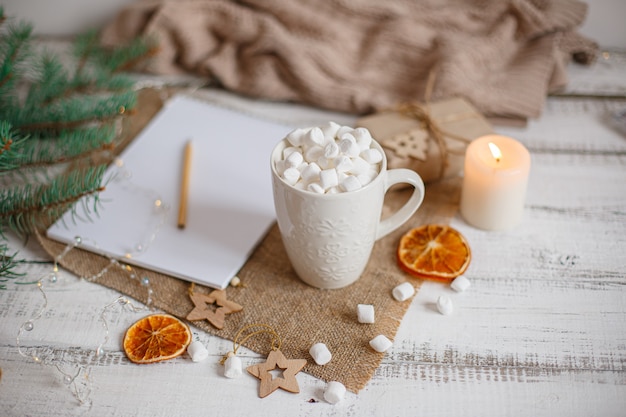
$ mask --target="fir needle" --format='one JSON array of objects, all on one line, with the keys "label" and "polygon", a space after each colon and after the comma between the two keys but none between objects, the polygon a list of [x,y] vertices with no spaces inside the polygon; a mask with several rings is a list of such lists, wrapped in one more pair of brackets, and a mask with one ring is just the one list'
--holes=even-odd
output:
[{"label": "fir needle", "polygon": [[187,141],[184,152],[184,158],[182,168],[182,175],[180,191],[179,203],[178,228],[184,229],[186,225],[187,209],[187,204],[188,198],[190,177],[192,153],[192,141]]}]

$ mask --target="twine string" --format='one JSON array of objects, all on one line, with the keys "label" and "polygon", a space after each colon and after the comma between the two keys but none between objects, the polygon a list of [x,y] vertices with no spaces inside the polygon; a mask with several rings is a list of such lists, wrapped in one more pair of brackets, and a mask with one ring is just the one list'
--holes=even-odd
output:
[{"label": "twine string", "polygon": [[[445,131],[432,116],[430,108],[430,100],[434,87],[438,68],[436,65],[429,73],[424,95],[424,104],[414,102],[400,103],[395,107],[395,111],[407,117],[418,120],[423,127],[435,141],[439,149],[441,160],[438,177],[439,179],[443,178],[445,170],[449,164],[448,156],[452,153],[448,148],[445,137],[468,144],[472,141],[470,139]],[[452,118],[447,118],[445,122],[460,120],[474,115],[469,113],[464,113]]]},{"label": "twine string", "polygon": [[[246,341],[255,336],[261,334],[269,334],[271,337],[271,342],[270,349],[274,351],[281,349],[282,341],[278,334],[270,325],[263,323],[253,323],[255,324],[250,324],[243,327],[237,332],[233,340],[233,350],[222,357],[220,364],[224,364],[227,358],[233,355],[236,355],[237,351]],[[255,328],[256,327],[260,327],[260,328],[249,333],[242,337],[245,332]]]}]

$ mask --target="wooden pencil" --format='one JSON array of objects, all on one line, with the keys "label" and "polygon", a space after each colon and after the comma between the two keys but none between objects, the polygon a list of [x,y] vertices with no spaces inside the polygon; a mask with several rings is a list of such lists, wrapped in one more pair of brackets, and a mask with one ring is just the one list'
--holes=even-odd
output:
[{"label": "wooden pencil", "polygon": [[179,203],[178,227],[182,229],[185,228],[187,219],[187,209],[191,168],[192,150],[192,142],[188,141],[185,145],[182,175],[181,181]]}]

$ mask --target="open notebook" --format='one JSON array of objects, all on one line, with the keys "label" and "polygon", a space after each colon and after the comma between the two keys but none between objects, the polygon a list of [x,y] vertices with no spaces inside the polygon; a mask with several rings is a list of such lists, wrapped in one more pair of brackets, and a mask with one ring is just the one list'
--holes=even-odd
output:
[{"label": "open notebook", "polygon": [[[103,202],[96,215],[90,215],[91,220],[78,220],[69,211],[47,231],[48,238],[71,244],[77,235],[82,238],[81,248],[110,256],[135,265],[215,288],[225,288],[275,220],[269,162],[271,149],[290,131],[290,127],[262,120],[185,96],[172,97],[120,156],[124,167],[111,166],[106,174],[117,178],[110,181],[100,196]],[[192,140],[193,148],[186,229],[177,228],[178,207],[184,150],[187,140]],[[170,210],[157,209],[153,203],[158,196]],[[132,252],[130,260],[124,256]]]}]

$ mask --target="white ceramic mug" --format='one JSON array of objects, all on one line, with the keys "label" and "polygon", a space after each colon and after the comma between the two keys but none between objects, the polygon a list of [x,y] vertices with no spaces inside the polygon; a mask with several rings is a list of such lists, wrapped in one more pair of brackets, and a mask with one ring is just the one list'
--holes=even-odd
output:
[{"label": "white ceramic mug", "polygon": [[[287,254],[296,273],[306,283],[317,288],[330,289],[342,288],[356,281],[361,275],[367,264],[375,241],[398,228],[412,216],[422,203],[424,196],[424,185],[420,176],[414,171],[407,169],[386,170],[387,164],[383,149],[374,140],[371,145],[383,154],[379,172],[374,180],[362,188],[355,191],[331,194],[320,194],[295,188],[284,181],[276,171],[275,162],[281,159],[283,149],[290,145],[283,139],[274,149],[271,155],[271,161],[273,192],[278,224]],[[408,201],[398,211],[381,221],[381,216],[385,194],[391,186],[399,183],[406,183],[413,186],[414,190]]]}]

